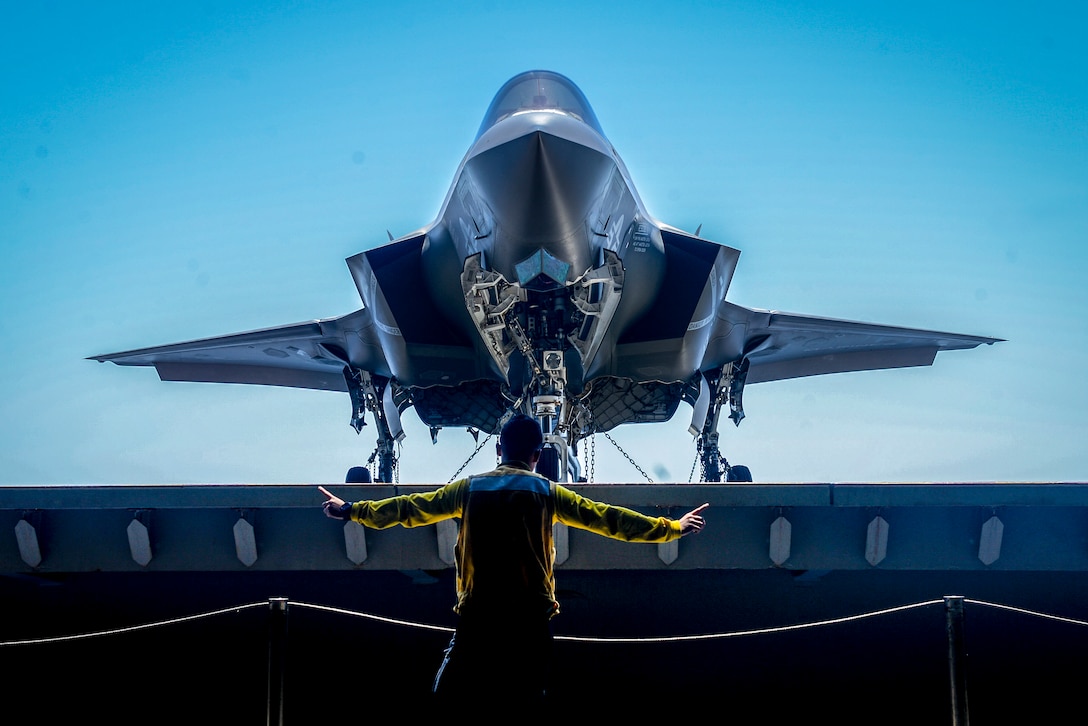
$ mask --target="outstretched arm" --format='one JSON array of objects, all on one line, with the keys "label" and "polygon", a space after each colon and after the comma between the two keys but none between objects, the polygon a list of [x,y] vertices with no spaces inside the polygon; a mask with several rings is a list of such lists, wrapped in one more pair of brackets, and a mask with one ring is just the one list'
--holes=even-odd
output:
[{"label": "outstretched arm", "polygon": [[702,530],[705,525],[705,520],[700,513],[709,507],[709,502],[704,504],[682,516],[679,520],[681,527],[681,533],[684,535],[691,533],[697,533]]},{"label": "outstretched arm", "polygon": [[331,518],[341,520],[352,520],[374,529],[383,529],[397,525],[413,527],[429,524],[461,515],[462,496],[468,480],[460,480],[429,492],[399,495],[380,500],[362,500],[350,502],[334,495],[322,486],[317,488],[327,498],[322,505],[325,514]]},{"label": "outstretched arm", "polygon": [[319,491],[327,497],[327,499],[322,506],[326,516],[335,519],[350,519],[350,503],[334,495],[323,487],[319,486]]},{"label": "outstretched arm", "polygon": [[710,505],[705,504],[678,519],[648,516],[627,508],[594,501],[558,484],[554,484],[556,507],[556,518],[564,524],[593,532],[600,535],[628,542],[657,543],[672,541],[687,533],[700,530],[705,523],[700,513]]}]

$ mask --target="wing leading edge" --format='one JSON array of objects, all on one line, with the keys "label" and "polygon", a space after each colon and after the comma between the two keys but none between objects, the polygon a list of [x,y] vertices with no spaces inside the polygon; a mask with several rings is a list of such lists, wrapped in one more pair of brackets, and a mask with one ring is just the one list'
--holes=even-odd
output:
[{"label": "wing leading edge", "polygon": [[363,309],[344,316],[179,343],[90,357],[90,360],[128,366],[154,366],[161,380],[272,385],[322,390],[347,391],[343,370],[350,360],[360,368],[385,376],[389,374],[368,310]]},{"label": "wing leading edge", "polygon": [[970,349],[1003,341],[996,338],[899,327],[747,308],[724,301],[720,307],[704,361],[703,370],[745,359],[749,362],[747,384],[826,374],[931,365],[939,351]]}]

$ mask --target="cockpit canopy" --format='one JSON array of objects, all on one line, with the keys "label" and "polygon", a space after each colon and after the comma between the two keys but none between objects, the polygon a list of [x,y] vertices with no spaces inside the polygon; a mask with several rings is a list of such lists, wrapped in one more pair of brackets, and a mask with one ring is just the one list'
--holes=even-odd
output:
[{"label": "cockpit canopy", "polygon": [[519,113],[534,111],[553,111],[571,116],[585,123],[603,136],[603,132],[596,117],[585,96],[575,84],[563,75],[549,71],[527,71],[508,80],[495,96],[486,113],[477,135],[477,139],[499,121]]}]

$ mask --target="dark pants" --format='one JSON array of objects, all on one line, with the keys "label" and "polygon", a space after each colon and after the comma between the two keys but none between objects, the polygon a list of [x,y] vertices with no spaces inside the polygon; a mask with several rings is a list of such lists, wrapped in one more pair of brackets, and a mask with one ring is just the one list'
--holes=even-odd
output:
[{"label": "dark pants", "polygon": [[526,705],[544,702],[552,665],[552,634],[548,618],[540,613],[523,611],[519,613],[462,613],[435,679],[433,693],[443,701],[462,701],[466,696],[491,692],[497,697],[515,699]]}]

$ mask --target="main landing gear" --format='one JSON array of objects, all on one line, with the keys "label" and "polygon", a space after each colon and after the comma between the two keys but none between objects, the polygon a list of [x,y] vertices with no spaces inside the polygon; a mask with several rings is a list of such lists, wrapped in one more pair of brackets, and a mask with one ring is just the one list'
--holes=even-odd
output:
[{"label": "main landing gear", "polygon": [[689,430],[697,435],[696,442],[699,461],[701,465],[701,482],[720,482],[724,473],[726,482],[752,482],[752,474],[747,466],[730,464],[720,452],[718,426],[723,407],[728,406],[729,417],[738,427],[744,417],[742,395],[749,368],[747,357],[738,361],[704,373],[700,381],[700,391],[694,407],[692,423]]},{"label": "main landing gear", "polygon": [[399,412],[393,399],[393,387],[390,380],[359,369],[345,367],[343,372],[352,404],[351,426],[359,433],[366,424],[365,415],[369,411],[375,422],[378,435],[377,446],[366,465],[353,467],[347,472],[346,483],[368,483],[372,481],[393,483],[398,464],[394,444],[405,437],[400,422]]}]

